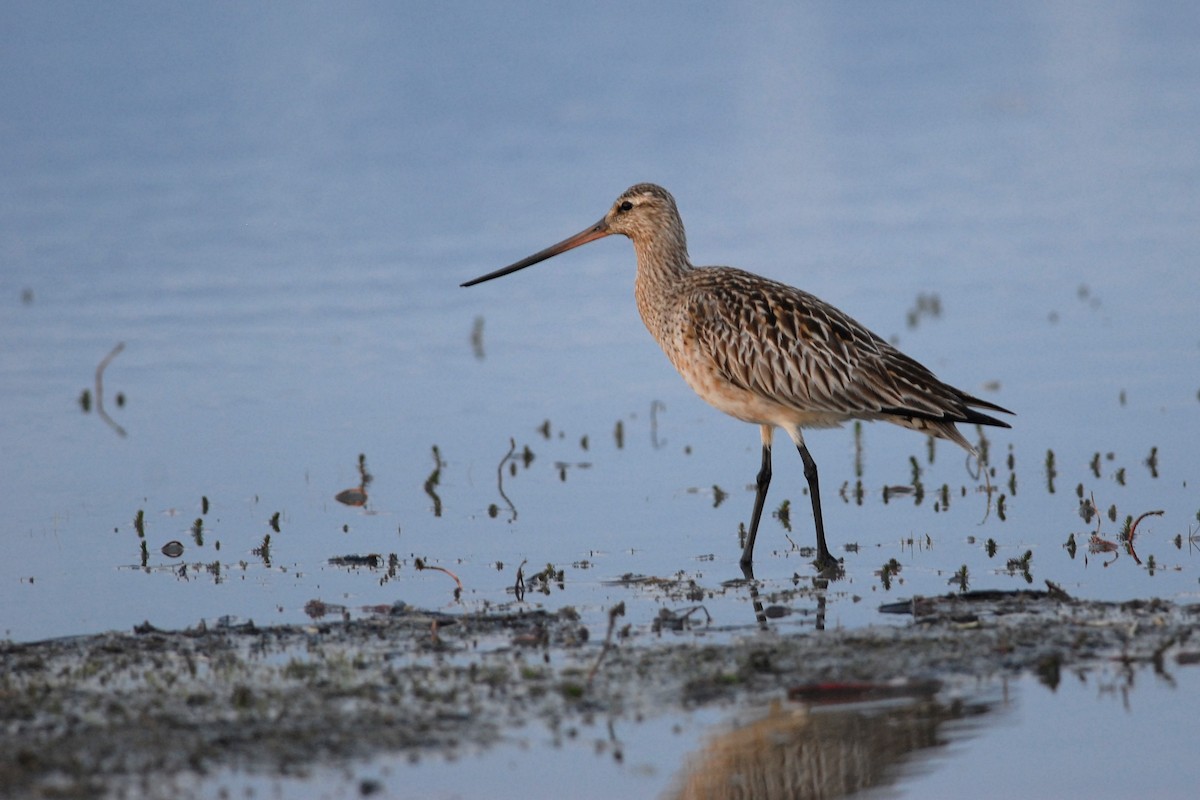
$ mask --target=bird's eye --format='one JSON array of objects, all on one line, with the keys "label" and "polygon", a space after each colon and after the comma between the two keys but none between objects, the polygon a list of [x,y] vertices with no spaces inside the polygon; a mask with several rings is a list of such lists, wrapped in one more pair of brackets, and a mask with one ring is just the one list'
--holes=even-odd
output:
[{"label": "bird's eye", "polygon": [[633,206],[632,202],[626,200],[619,205],[619,210],[625,212],[632,210]]}]

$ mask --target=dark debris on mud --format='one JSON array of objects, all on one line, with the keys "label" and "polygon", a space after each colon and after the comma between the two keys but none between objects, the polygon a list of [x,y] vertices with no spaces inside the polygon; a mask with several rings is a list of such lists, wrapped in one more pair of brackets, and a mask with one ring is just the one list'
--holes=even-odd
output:
[{"label": "dark debris on mud", "polygon": [[683,634],[665,639],[652,634],[652,621],[635,624],[609,648],[602,630],[590,634],[572,610],[450,615],[405,608],[367,619],[263,628],[248,625],[164,631],[145,625],[132,632],[0,645],[0,795],[34,794],[105,795],[118,782],[136,776],[202,773],[224,768],[283,775],[382,753],[454,752],[493,745],[527,726],[540,725],[556,736],[566,727],[598,717],[634,719],[708,705],[767,701],[804,686],[855,682],[972,680],[1031,671],[1053,687],[1061,673],[1113,659],[1133,665],[1195,664],[1200,642],[1189,639],[1200,618],[1200,608],[1153,600],[1119,604],[1082,602],[1040,591],[926,598],[880,610],[913,614],[911,625],[785,635],[755,628],[721,639]]}]

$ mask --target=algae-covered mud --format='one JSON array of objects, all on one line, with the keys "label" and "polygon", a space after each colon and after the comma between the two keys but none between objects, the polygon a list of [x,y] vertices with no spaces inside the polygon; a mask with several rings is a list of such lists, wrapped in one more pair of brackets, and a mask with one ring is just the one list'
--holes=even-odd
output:
[{"label": "algae-covered mud", "polygon": [[0,646],[0,790],[7,796],[157,795],[186,777],[230,770],[259,775],[293,776],[385,755],[445,755],[503,746],[536,731],[560,740],[597,718],[635,724],[705,707],[768,709],[752,722],[713,738],[689,758],[672,790],[685,797],[743,796],[731,787],[758,784],[767,798],[780,787],[794,786],[796,797],[835,796],[881,782],[913,750],[936,746],[941,723],[986,713],[988,682],[1029,672],[1049,687],[1109,663],[1167,674],[1200,661],[1200,642],[1190,638],[1200,619],[1200,607],[1154,602],[1116,604],[1076,602],[1057,593],[1019,592],[923,598],[901,610],[917,614],[908,625],[785,636],[754,626],[736,635],[707,636],[703,624],[665,637],[646,621],[630,623],[614,609],[611,627],[589,631],[571,611],[446,615],[400,606],[367,619],[263,628],[250,624],[165,631],[147,625],[130,632]]}]

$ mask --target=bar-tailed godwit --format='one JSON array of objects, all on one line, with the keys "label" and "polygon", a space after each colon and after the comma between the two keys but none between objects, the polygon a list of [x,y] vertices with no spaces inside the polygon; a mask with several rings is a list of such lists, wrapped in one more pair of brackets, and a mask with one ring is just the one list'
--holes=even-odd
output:
[{"label": "bar-tailed godwit", "polygon": [[975,409],[1013,413],[942,382],[933,373],[833,306],[796,288],[731,267],[694,267],[690,261],[683,224],[673,196],[660,186],[644,183],[628,188],[597,223],[562,241],[506,267],[462,284],[470,286],[515,272],[601,237],[619,233],[631,239],[637,255],[635,297],[643,322],[690,387],[712,406],[738,419],[761,426],[762,458],[751,521],[740,561],[748,569],[771,476],[771,449],[774,427],[782,427],[798,448],[809,488],[816,533],[818,568],[835,564],[826,544],[820,501],[817,467],[802,438],[804,428],[836,427],[851,419],[882,420],[954,442],[972,453],[976,451],[956,428],[956,422],[1011,427],[1006,423]]}]

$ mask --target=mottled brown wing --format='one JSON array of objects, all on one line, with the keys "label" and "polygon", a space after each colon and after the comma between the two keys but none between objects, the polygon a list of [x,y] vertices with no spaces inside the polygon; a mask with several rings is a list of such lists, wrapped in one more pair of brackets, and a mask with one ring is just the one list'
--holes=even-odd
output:
[{"label": "mottled brown wing", "polygon": [[906,356],[842,312],[805,292],[731,268],[704,270],[707,275],[693,283],[685,306],[699,346],[709,353],[716,367],[729,382],[786,406],[807,412],[846,418],[912,417],[942,421],[966,421],[969,417],[961,394],[937,379],[927,368]]}]

